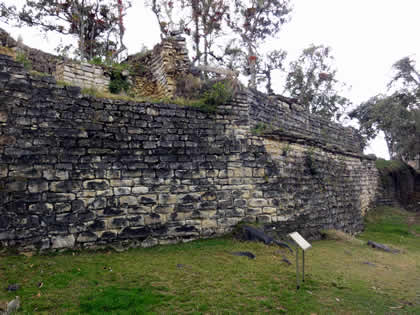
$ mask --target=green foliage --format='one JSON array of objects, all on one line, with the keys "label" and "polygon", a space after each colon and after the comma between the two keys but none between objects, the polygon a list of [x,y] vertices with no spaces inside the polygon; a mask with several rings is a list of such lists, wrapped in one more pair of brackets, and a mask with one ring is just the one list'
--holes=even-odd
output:
[{"label": "green foliage", "polygon": [[286,79],[285,92],[293,98],[297,99],[299,103],[312,113],[320,115],[329,119],[339,120],[345,109],[350,105],[350,101],[341,95],[344,85],[336,79],[336,75],[337,71],[333,64],[334,59],[331,54],[331,50],[329,47],[312,45],[304,50],[297,60],[290,63],[290,69]]},{"label": "green foliage", "polygon": [[31,70],[29,73],[32,75],[40,77],[46,77],[51,76],[51,75],[47,73],[41,72],[35,70]]},{"label": "green foliage", "polygon": [[379,131],[383,131],[390,155],[393,159],[398,156],[406,158],[411,158],[416,156],[420,151],[420,109],[416,108],[410,108],[409,104],[415,101],[410,101],[406,95],[397,92],[389,96],[383,95],[378,95],[359,105],[355,110],[350,113],[350,117],[358,119],[360,126],[360,132],[365,136],[368,141],[376,137]]},{"label": "green foliage", "polygon": [[30,71],[32,68],[32,63],[28,58],[26,54],[21,52],[17,52],[16,55],[16,61],[22,63],[24,67],[27,71]]},{"label": "green foliage", "polygon": [[[385,243],[398,244],[404,243],[408,240],[417,240],[413,232],[419,229],[420,222],[417,222],[417,225],[408,225],[409,217],[413,215],[404,210],[385,206],[384,207],[380,207],[373,210],[365,217],[366,226],[366,230],[362,235],[362,239],[370,239]],[[415,223],[415,220],[411,221]]]},{"label": "green foliage", "polygon": [[98,56],[94,57],[92,59],[88,60],[88,64],[89,63],[93,65],[100,65],[100,66],[104,65],[104,61],[103,61],[102,57]]},{"label": "green foliage", "polygon": [[388,172],[392,172],[400,170],[407,167],[403,162],[396,160],[392,160],[378,159],[375,161],[375,165],[378,170]]},{"label": "green foliage", "polygon": [[122,72],[126,71],[130,72],[130,69],[128,65],[124,64],[113,64],[110,68],[110,78],[111,80],[109,86],[109,91],[114,94],[118,94],[122,92],[123,91],[128,92],[131,86],[128,80],[128,76],[124,76]]},{"label": "green foliage", "polygon": [[[77,44],[74,50],[84,60],[92,58],[94,56],[102,56],[112,60],[117,59],[118,55],[125,49],[122,39],[124,34],[123,17],[127,8],[131,6],[130,1],[124,1],[119,5],[113,2],[102,0],[98,1],[94,0],[86,0],[82,1],[74,0],[59,1],[53,0],[38,0],[36,1],[25,1],[23,6],[17,9],[16,6],[10,6],[0,3],[0,17],[7,22],[17,21],[18,26],[24,24],[30,27],[37,27],[46,32],[54,31],[63,35],[70,35],[74,36],[78,39]],[[72,45],[66,45],[58,50],[68,51]]]},{"label": "green foliage", "polygon": [[210,90],[206,91],[203,96],[203,103],[209,106],[213,106],[217,107],[219,105],[225,104],[231,100],[233,96],[233,90],[231,85],[229,81],[225,80],[226,81],[214,83],[210,89]]},{"label": "green foliage", "polygon": [[268,126],[266,124],[259,122],[255,125],[255,127],[251,129],[251,131],[253,134],[260,135],[265,132],[268,128]]},{"label": "green foliage", "polygon": [[396,62],[393,66],[394,74],[392,80],[388,83],[389,94],[379,94],[362,103],[348,115],[352,118],[356,118],[359,121],[361,134],[365,136],[368,141],[374,138],[381,130],[384,134],[391,158],[413,159],[420,154],[420,109],[418,100],[420,96],[420,75],[416,68],[415,61],[408,57],[405,57]]},{"label": "green foliage", "polygon": [[291,152],[292,148],[289,142],[288,144],[284,145],[282,149],[282,155],[285,156],[289,156],[287,155]]},{"label": "green foliage", "polygon": [[[192,97],[194,98],[190,99],[185,97],[178,97],[171,101],[174,103],[186,106],[195,107],[207,112],[214,112],[220,104],[221,105],[226,104],[233,99],[236,90],[235,86],[236,82],[229,80],[223,80],[215,83],[211,83],[206,86],[202,87],[201,91],[198,93],[193,90],[197,90],[199,85],[201,86],[203,84],[196,82],[192,82],[191,87],[185,90],[184,92],[193,91]],[[192,88],[197,86],[197,89]]]}]

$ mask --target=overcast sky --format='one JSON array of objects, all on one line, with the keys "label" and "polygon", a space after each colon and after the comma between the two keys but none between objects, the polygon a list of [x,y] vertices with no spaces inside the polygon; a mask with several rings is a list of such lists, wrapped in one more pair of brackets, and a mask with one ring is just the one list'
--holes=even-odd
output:
[{"label": "overcast sky", "polygon": [[[270,48],[280,48],[288,51],[290,60],[296,58],[302,50],[312,44],[323,44],[332,47],[332,53],[335,58],[338,71],[338,78],[350,86],[347,96],[356,104],[382,92],[386,92],[386,85],[390,78],[392,63],[405,56],[411,56],[417,59],[420,55],[420,42],[418,38],[418,33],[420,29],[420,1],[416,0],[292,0],[294,8],[291,22],[283,27],[278,39],[269,42]],[[133,6],[129,11],[125,20],[127,30],[125,40],[130,54],[139,52],[143,44],[149,48],[160,41],[158,24],[154,16],[148,8],[144,8],[143,1],[132,0]],[[15,39],[20,33],[26,45],[52,52],[58,41],[58,36],[44,36],[32,30],[23,29],[17,30],[0,23],[0,26],[12,32]],[[372,152],[379,156],[388,158],[388,154],[383,140],[377,139],[368,149],[368,153]],[[276,92],[282,92],[281,82],[274,82],[274,88]],[[15,4],[24,0],[5,0],[7,2]]]}]

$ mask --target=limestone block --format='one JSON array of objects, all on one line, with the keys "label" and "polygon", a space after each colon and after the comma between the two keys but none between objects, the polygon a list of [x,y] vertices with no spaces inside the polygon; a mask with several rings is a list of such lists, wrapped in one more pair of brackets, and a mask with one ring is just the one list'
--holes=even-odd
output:
[{"label": "limestone block", "polygon": [[46,191],[48,191],[48,182],[44,180],[33,180],[29,182],[28,189],[30,193],[38,193]]},{"label": "limestone block", "polygon": [[148,248],[158,245],[159,243],[158,239],[154,238],[153,238],[149,236],[149,237],[145,239],[145,240],[141,242],[141,247],[146,248]]},{"label": "limestone block", "polygon": [[131,187],[117,187],[113,188],[114,195],[118,196],[123,195],[130,195],[131,193]]},{"label": "limestone block", "polygon": [[4,123],[8,121],[8,113],[4,111],[0,111],[0,123]]},{"label": "limestone block", "polygon": [[96,179],[98,180],[88,180],[83,182],[83,186],[85,189],[94,190],[105,190],[109,188],[109,184],[108,180],[100,179]]},{"label": "limestone block", "polygon": [[139,205],[139,201],[137,197],[133,196],[123,196],[119,198],[120,206],[123,207],[132,207],[137,206]]},{"label": "limestone block", "polygon": [[132,188],[132,193],[135,194],[147,194],[149,192],[149,188],[146,186],[136,186]]},{"label": "limestone block", "polygon": [[88,231],[80,233],[78,237],[77,238],[77,242],[80,243],[91,242],[95,242],[98,238],[98,237],[95,233]]},{"label": "limestone block", "polygon": [[75,238],[73,235],[61,236],[62,235],[58,236],[52,237],[51,241],[52,245],[51,247],[54,249],[69,248],[73,248],[75,243]]}]

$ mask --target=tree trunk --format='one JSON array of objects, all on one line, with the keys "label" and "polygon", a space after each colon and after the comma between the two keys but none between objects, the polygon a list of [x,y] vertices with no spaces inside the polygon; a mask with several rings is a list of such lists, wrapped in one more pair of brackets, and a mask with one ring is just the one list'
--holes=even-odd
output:
[{"label": "tree trunk", "polygon": [[255,89],[256,89],[256,61],[254,51],[253,51],[251,43],[248,42],[248,61],[250,72],[250,76],[249,87]]},{"label": "tree trunk", "polygon": [[199,48],[200,42],[199,23],[199,7],[198,0],[193,0],[192,3],[192,12],[194,20],[195,28],[194,40],[195,44],[196,56],[195,60],[192,62],[196,63],[196,61],[199,65],[200,59],[200,46]]}]

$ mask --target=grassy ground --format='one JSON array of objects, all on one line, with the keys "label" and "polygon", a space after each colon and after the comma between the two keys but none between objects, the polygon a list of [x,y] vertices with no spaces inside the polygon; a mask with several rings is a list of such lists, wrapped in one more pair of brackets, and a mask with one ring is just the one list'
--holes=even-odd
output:
[{"label": "grassy ground", "polygon": [[[0,301],[7,301],[19,294],[22,302],[21,313],[44,314],[140,314],[148,313],[163,314],[187,313],[192,314],[282,313],[295,314],[420,314],[420,216],[399,209],[381,208],[372,213],[367,219],[367,230],[358,237],[362,240],[373,240],[401,250],[401,254],[392,254],[369,248],[363,242],[328,240],[314,242],[306,257],[306,282],[300,290],[296,292],[294,257],[281,249],[256,243],[243,243],[227,238],[215,239],[147,249],[134,249],[120,254],[112,251],[94,252],[78,252],[44,256],[0,255],[0,284],[5,287],[9,284],[18,283],[21,288],[16,292],[8,292],[2,288],[0,292]],[[255,260],[232,255],[233,251],[250,251],[256,255]],[[292,265],[282,262],[282,254],[287,255]],[[37,287],[42,282],[42,288]]]}]

